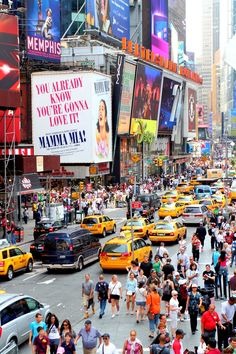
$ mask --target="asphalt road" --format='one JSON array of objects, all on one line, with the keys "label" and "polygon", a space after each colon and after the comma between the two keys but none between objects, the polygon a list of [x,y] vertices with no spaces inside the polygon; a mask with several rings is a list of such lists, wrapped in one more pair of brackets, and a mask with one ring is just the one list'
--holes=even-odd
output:
[{"label": "asphalt road", "polygon": [[[71,321],[73,328],[77,331],[84,325],[81,290],[81,284],[86,273],[90,273],[92,279],[96,282],[101,271],[99,264],[95,263],[88,266],[80,272],[58,272],[53,274],[49,274],[46,269],[42,267],[40,263],[36,263],[32,273],[26,273],[18,275],[10,282],[4,281],[0,282],[0,288],[5,290],[10,293],[23,293],[33,296],[42,302],[49,304],[52,312],[56,313],[62,322],[66,317]],[[94,326],[102,332],[106,332],[110,333],[112,342],[121,350],[124,341],[128,335],[129,331],[133,328],[137,329],[138,337],[142,342],[146,349],[150,343],[148,336],[148,320],[137,325],[135,321],[135,316],[126,315],[125,303],[122,299],[120,315],[111,320],[111,312],[109,303],[105,315],[102,320],[98,319],[98,310],[91,318]],[[200,331],[194,336],[191,334],[189,321],[188,319],[184,322],[179,322],[179,326],[187,333],[184,340],[184,347],[191,349],[199,343]],[[209,240],[207,238],[206,247],[200,258],[200,271],[203,271],[206,263],[211,263],[211,253]],[[109,210],[109,215],[117,220],[117,231],[122,226],[125,220],[125,209]],[[173,265],[176,265],[176,256],[178,249],[178,245],[174,244],[167,247],[171,256]],[[187,241],[189,255],[191,251],[189,243],[193,232],[196,228],[188,227]],[[32,352],[26,343],[20,347],[19,354],[29,354]],[[125,288],[127,273],[119,273],[119,279]],[[109,282],[112,274],[105,274],[105,279]],[[114,235],[110,235],[100,241],[103,243]],[[81,343],[79,342],[77,347],[80,352]],[[218,310],[221,302],[216,302]],[[153,248],[154,255],[156,252],[156,245]],[[29,248],[29,245],[24,245],[25,249]],[[98,309],[98,302],[95,307]],[[200,280],[200,285],[202,284],[202,280]]]}]

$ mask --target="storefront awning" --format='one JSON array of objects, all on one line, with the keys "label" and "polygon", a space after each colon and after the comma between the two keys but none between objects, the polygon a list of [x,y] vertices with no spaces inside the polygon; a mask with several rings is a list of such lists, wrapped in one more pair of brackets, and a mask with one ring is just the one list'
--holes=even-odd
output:
[{"label": "storefront awning", "polygon": [[38,174],[34,173],[30,174],[25,174],[21,176],[16,176],[16,191],[17,195],[23,195],[27,194],[36,193],[45,192],[44,188],[41,185],[39,179]]}]

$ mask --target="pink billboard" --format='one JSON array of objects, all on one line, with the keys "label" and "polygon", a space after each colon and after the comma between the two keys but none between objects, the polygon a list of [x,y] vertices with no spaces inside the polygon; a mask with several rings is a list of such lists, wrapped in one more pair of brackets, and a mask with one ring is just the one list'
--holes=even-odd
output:
[{"label": "pink billboard", "polygon": [[168,0],[152,0],[151,3],[151,41],[152,51],[157,54],[161,55],[167,59],[169,59],[169,54],[168,31]]}]

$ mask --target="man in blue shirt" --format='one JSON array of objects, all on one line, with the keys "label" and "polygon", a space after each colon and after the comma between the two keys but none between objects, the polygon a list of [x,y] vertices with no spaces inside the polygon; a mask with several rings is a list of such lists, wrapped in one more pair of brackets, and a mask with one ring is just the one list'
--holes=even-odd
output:
[{"label": "man in blue shirt", "polygon": [[99,346],[100,346],[102,342],[102,338],[100,333],[98,330],[91,326],[91,324],[92,324],[90,320],[86,320],[85,322],[85,326],[80,330],[75,340],[75,343],[76,345],[81,336],[82,337],[83,349],[84,354],[96,354],[97,348],[97,339],[99,339]]},{"label": "man in blue shirt", "polygon": [[37,332],[38,327],[42,327],[46,332],[47,327],[45,322],[41,320],[43,319],[43,317],[41,313],[36,313],[35,317],[35,321],[31,322],[30,326],[29,341],[29,345],[32,345],[34,341],[34,340],[38,335],[38,330]]}]

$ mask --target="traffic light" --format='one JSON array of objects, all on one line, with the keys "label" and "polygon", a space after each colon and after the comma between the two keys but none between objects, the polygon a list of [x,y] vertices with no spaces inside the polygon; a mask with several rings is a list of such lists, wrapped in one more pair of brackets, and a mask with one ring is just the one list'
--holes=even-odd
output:
[{"label": "traffic light", "polygon": [[163,160],[161,159],[159,159],[158,164],[160,167],[163,166]]},{"label": "traffic light", "polygon": [[79,185],[80,192],[82,192],[84,189],[84,182],[80,182]]}]

